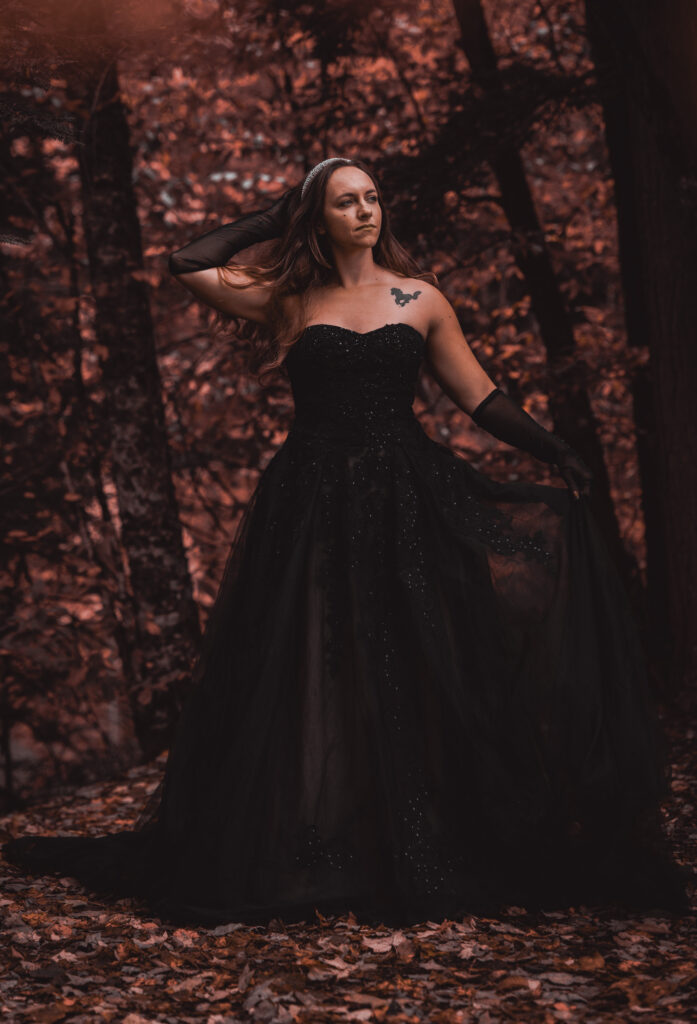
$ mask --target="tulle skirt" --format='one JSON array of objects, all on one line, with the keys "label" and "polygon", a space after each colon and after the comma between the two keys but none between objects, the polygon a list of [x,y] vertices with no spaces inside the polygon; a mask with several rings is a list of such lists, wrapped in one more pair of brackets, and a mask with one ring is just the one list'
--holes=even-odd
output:
[{"label": "tulle skirt", "polygon": [[264,471],[237,529],[197,663],[192,693],[179,719],[162,783],[133,829],[97,836],[21,837],[4,844],[3,855],[29,871],[72,875],[94,890],[137,897],[164,919],[193,923],[292,921],[351,911],[360,919],[398,924],[500,910],[510,903],[530,909],[606,904],[686,911],[686,870],[675,863],[662,831],[660,805],[669,790],[666,752],[648,685],[641,641],[626,596],[585,498],[574,500],[566,487],[492,480],[447,447],[428,438],[415,419],[413,427],[379,443],[327,444],[295,426]]}]

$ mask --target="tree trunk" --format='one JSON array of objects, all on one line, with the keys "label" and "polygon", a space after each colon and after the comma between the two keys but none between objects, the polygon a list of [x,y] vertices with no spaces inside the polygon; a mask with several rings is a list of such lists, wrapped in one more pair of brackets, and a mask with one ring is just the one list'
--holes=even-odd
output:
[{"label": "tree trunk", "polygon": [[668,15],[645,0],[625,4],[616,0],[586,0],[588,30],[605,107],[606,136],[614,171],[627,328],[630,344],[650,346],[650,374],[639,373],[634,388],[646,527],[649,592],[654,654],[665,668],[664,694],[675,696],[681,691],[692,694],[697,676],[697,539],[694,532],[697,510],[697,484],[693,475],[697,452],[697,356],[695,346],[697,315],[697,158],[694,54],[697,43],[697,9],[687,0],[675,0]]},{"label": "tree trunk", "polygon": [[[556,279],[520,154],[513,144],[503,142],[491,164],[500,192],[500,201],[513,235],[514,257],[524,276],[546,350],[550,376],[557,382],[548,397],[550,411],[556,431],[581,454],[595,475],[590,501],[611,554],[640,612],[642,607],[641,583],[636,562],[623,543],[610,491],[610,486],[597,427],[585,385],[572,358],[575,348],[572,326]],[[480,0],[452,0],[461,33],[461,45],[469,63],[473,79],[483,90],[494,92],[500,88],[497,60],[489,34]]]},{"label": "tree trunk", "polygon": [[[588,7],[587,30],[602,97],[606,137],[615,186],[621,278],[625,303],[625,318],[628,346],[639,349],[649,345],[649,326],[646,313],[646,283],[643,278],[644,268],[640,254],[641,234],[635,210],[636,194],[632,132],[626,119],[626,98],[623,94],[622,78],[615,63],[615,46],[604,19],[598,20],[593,10]],[[637,368],[630,384],[633,402],[647,561],[647,643],[655,686],[664,693],[669,657],[668,628],[668,584],[660,502],[658,500],[655,420],[650,364]]]},{"label": "tree trunk", "polygon": [[127,119],[120,96],[116,62],[97,59],[70,82],[68,92],[84,130],[78,149],[82,189],[84,226],[96,312],[96,333],[102,352],[102,372],[109,414],[112,467],[117,492],[123,544],[127,555],[137,634],[134,638],[137,682],[130,696],[137,735],[145,756],[152,757],[167,746],[188,690],[190,671],[200,642],[200,626],[185,554],[172,476],[154,335],[146,287],[137,274],[143,267],[140,231],[132,182],[132,166]]}]

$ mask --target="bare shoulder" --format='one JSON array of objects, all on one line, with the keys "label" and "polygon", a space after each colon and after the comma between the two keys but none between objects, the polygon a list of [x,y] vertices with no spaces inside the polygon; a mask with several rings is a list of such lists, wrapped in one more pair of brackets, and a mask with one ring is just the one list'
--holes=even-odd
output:
[{"label": "bare shoulder", "polygon": [[425,282],[418,282],[423,289],[424,306],[422,312],[428,323],[425,353],[425,363],[444,391],[460,408],[469,413],[495,388],[495,384],[478,361],[465,336],[454,308],[438,287]]},{"label": "bare shoulder", "polygon": [[423,297],[424,305],[434,309],[444,309],[450,306],[450,304],[440,289],[436,286],[425,280],[417,279],[409,279],[411,284],[415,289],[419,289]]},{"label": "bare shoulder", "polygon": [[401,290],[407,293],[413,294],[418,292],[419,296],[424,296],[428,295],[430,291],[439,291],[435,287],[425,280],[403,276],[391,271],[384,279],[387,284],[392,286],[396,290]]},{"label": "bare shoulder", "polygon": [[420,309],[423,321],[427,326],[428,334],[441,323],[449,321],[457,323],[457,317],[451,305],[439,288],[427,281],[417,278],[395,278],[396,283],[391,289],[396,301],[402,305],[417,303]]}]

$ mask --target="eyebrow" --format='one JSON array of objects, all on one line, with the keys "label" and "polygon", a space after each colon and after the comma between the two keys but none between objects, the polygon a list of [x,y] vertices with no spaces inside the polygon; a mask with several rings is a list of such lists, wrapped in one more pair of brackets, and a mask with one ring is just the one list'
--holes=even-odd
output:
[{"label": "eyebrow", "polygon": [[[350,191],[342,194],[336,197],[337,200],[343,198],[347,196],[352,196],[357,193]],[[373,186],[364,190],[367,192],[376,192],[376,190]]]}]

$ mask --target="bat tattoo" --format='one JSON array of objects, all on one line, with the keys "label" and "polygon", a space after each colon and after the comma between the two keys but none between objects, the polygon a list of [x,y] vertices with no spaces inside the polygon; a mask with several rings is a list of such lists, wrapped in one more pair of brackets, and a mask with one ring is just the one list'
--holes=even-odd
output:
[{"label": "bat tattoo", "polygon": [[395,301],[399,306],[403,306],[412,299],[416,299],[422,292],[418,290],[411,294],[403,292],[399,287],[392,287],[391,292],[395,297]]}]

